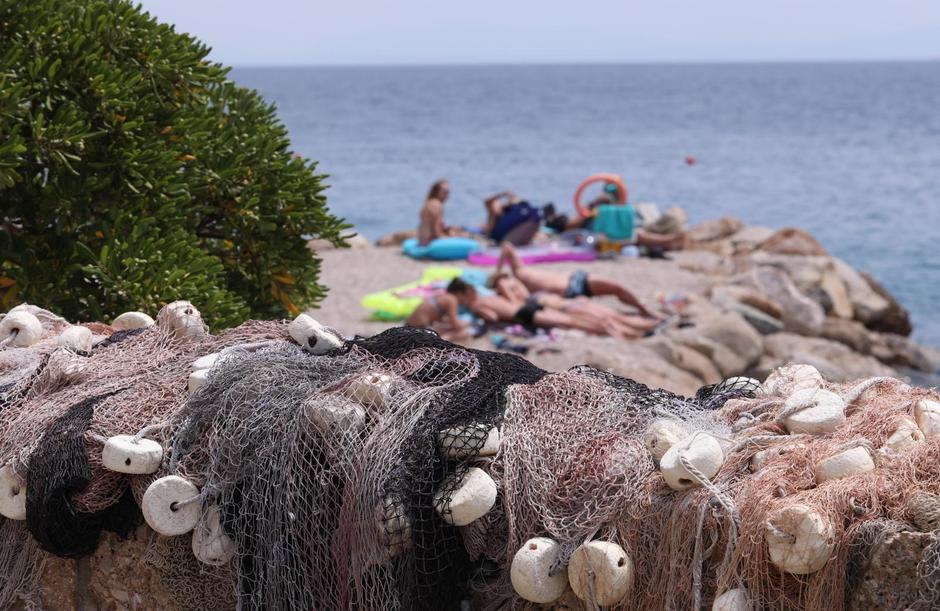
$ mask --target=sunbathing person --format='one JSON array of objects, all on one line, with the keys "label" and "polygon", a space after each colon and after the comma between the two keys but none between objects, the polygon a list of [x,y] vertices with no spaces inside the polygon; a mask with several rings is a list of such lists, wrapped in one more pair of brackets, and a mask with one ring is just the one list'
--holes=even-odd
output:
[{"label": "sunbathing person", "polygon": [[449,226],[444,223],[444,204],[448,199],[450,192],[449,183],[445,180],[439,180],[433,183],[419,214],[420,220],[417,235],[420,246],[425,246],[434,240],[443,237],[465,235],[466,233],[457,227]]},{"label": "sunbathing person", "polygon": [[497,243],[508,243],[518,245],[528,244],[538,232],[541,225],[541,219],[538,210],[526,201],[522,200],[512,191],[505,191],[492,195],[483,201],[487,212],[487,220],[483,228],[483,232],[485,236]]},{"label": "sunbathing person", "polygon": [[[434,330],[445,340],[455,342],[465,340],[471,337],[469,325],[460,320],[458,312],[459,306],[458,300],[454,294],[448,292],[443,294],[431,296],[425,299],[405,321],[405,326],[428,328]],[[450,283],[464,284],[462,280],[456,279]]]},{"label": "sunbathing person", "polygon": [[612,295],[618,298],[622,303],[635,307],[639,313],[656,321],[662,320],[664,316],[654,313],[641,303],[625,286],[607,278],[589,274],[581,269],[569,274],[532,268],[525,265],[512,245],[504,244],[496,271],[498,275],[504,266],[508,264],[514,276],[532,293],[550,293],[568,298]]},{"label": "sunbathing person", "polygon": [[494,323],[498,322],[519,324],[531,331],[540,328],[550,328],[573,329],[596,335],[616,335],[617,329],[608,325],[595,318],[576,316],[541,304],[533,297],[522,301],[518,301],[499,295],[481,297],[474,287],[462,281],[455,280],[448,287],[448,292],[455,296],[460,304],[487,322]]},{"label": "sunbathing person", "polygon": [[531,293],[521,281],[505,274],[500,274],[492,276],[491,283],[499,295],[515,303],[534,303],[542,307],[565,313],[574,318],[596,328],[603,328],[606,334],[621,339],[636,339],[644,336],[659,323],[659,319],[625,314],[584,297],[566,298],[556,294],[541,292]]}]

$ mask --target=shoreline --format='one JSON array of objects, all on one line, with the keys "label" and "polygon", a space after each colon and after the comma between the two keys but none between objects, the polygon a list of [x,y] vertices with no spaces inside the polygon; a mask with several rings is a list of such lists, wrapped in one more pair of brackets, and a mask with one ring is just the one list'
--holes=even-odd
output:
[{"label": "shoreline", "polygon": [[[631,341],[566,332],[557,333],[557,341],[512,339],[513,343],[530,346],[526,358],[544,369],[557,372],[586,363],[650,385],[691,396],[700,387],[739,374],[762,379],[775,367],[790,361],[814,364],[826,377],[835,381],[882,375],[902,377],[922,386],[940,385],[940,350],[922,346],[903,333],[911,331],[907,312],[880,284],[830,255],[804,230],[745,226],[739,220],[727,217],[693,225],[689,249],[669,253],[670,260],[622,258],[584,262],[544,264],[547,269],[569,272],[580,268],[621,281],[645,303],[652,304],[658,294],[682,294],[690,300],[685,317],[693,325],[684,329],[668,328],[650,338]],[[309,314],[347,335],[371,335],[401,323],[370,320],[368,311],[359,303],[364,295],[419,279],[423,269],[440,262],[414,260],[403,255],[398,245],[374,246],[358,235],[349,249],[324,249],[322,244],[312,245],[322,259],[321,282],[330,289],[325,300]],[[474,348],[497,350],[488,333],[465,344]],[[472,268],[465,260],[443,264]],[[604,298],[608,305],[619,306],[613,298]],[[381,239],[377,242],[392,245],[397,240]]]}]

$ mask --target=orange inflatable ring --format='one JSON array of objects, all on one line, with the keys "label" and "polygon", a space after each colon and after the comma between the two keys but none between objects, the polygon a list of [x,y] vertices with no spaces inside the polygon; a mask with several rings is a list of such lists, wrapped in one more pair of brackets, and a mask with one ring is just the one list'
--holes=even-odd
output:
[{"label": "orange inflatable ring", "polygon": [[587,177],[578,187],[574,197],[574,204],[577,211],[581,217],[586,218],[593,216],[593,212],[586,207],[581,202],[581,198],[584,191],[587,187],[597,182],[612,183],[617,187],[617,203],[621,205],[626,204],[628,196],[628,190],[622,179],[618,175],[607,173],[600,173]]}]

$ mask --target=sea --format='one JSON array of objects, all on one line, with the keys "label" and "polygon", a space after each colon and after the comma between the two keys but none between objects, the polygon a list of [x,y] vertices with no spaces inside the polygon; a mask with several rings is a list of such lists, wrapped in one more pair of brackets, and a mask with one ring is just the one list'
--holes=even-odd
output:
[{"label": "sea", "polygon": [[433,180],[447,178],[453,193],[445,208],[449,224],[479,224],[483,218],[482,198],[508,188],[534,204],[554,202],[560,210],[572,210],[572,195],[582,179],[596,172],[613,172],[625,178],[631,201],[683,206],[693,222],[732,214],[751,224],[807,228],[830,252],[880,279],[912,313],[916,340],[940,347],[940,61],[875,63],[799,63],[260,68],[234,69],[233,80],[256,90],[276,106],[289,131],[294,152],[318,161],[318,170],[327,175],[329,207],[370,238],[416,225],[418,210]]}]

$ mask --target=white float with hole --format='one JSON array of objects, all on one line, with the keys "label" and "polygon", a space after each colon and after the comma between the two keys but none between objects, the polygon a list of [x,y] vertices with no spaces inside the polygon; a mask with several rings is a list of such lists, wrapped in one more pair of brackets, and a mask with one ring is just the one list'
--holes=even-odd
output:
[{"label": "white float with hole", "polygon": [[93,343],[93,334],[89,329],[79,326],[70,326],[60,333],[56,340],[59,347],[65,348],[75,352],[91,352]]},{"label": "white float with hole", "polygon": [[207,335],[207,329],[199,311],[193,304],[187,301],[175,301],[165,306],[158,314],[158,323],[176,338],[181,339],[197,338]]},{"label": "white float with hole", "polygon": [[805,444],[801,443],[785,443],[757,452],[752,458],[750,462],[750,471],[756,472],[763,468],[771,460],[777,457],[785,455],[791,452],[805,448]]},{"label": "white float with hole", "polygon": [[568,567],[568,579],[574,593],[582,600],[589,601],[593,593],[593,600],[597,605],[604,606],[614,605],[622,601],[633,585],[634,571],[632,560],[621,546],[613,542],[599,541],[590,541],[579,546],[571,556]]},{"label": "white float with hole", "polygon": [[761,386],[763,394],[781,397],[787,397],[800,390],[821,388],[824,383],[823,377],[815,367],[805,364],[790,364],[774,369]]},{"label": "white float with hole", "polygon": [[290,324],[288,330],[291,337],[306,351],[316,355],[321,355],[340,348],[344,345],[343,338],[335,331],[323,325],[308,315],[300,314]]},{"label": "white float with hole", "polygon": [[482,469],[475,467],[470,467],[463,475],[457,485],[453,486],[453,480],[447,480],[435,494],[433,506],[445,521],[456,526],[466,526],[488,513],[495,503],[497,496],[497,487],[492,478]]},{"label": "white float with hole", "polygon": [[746,589],[742,588],[736,588],[726,591],[716,598],[712,605],[712,611],[752,611],[753,608],[751,604],[749,595]]},{"label": "white float with hole", "polygon": [[834,528],[829,519],[806,505],[798,504],[776,510],[769,516],[765,526],[765,536],[771,561],[783,571],[799,575],[809,574],[818,571],[826,564],[834,548]]},{"label": "white float with hole", "polygon": [[832,392],[816,388],[809,388],[793,392],[784,404],[784,411],[800,405],[810,404],[810,406],[789,415],[784,422],[786,429],[792,434],[802,433],[815,434],[821,434],[834,432],[845,423],[845,403],[841,397]]},{"label": "white float with hole", "polygon": [[163,461],[163,448],[158,442],[148,439],[137,440],[131,435],[117,435],[107,439],[102,452],[102,463],[105,468],[114,472],[138,475],[156,473]]},{"label": "white float with hole", "polygon": [[669,488],[680,491],[701,485],[691,473],[682,464],[680,457],[684,457],[707,478],[711,478],[719,471],[724,459],[723,451],[717,439],[708,434],[700,433],[690,436],[682,441],[673,445],[663,456],[660,462],[660,470]]},{"label": "white float with hole", "polygon": [[0,322],[0,345],[6,343],[15,347],[29,347],[42,340],[43,326],[37,317],[25,309],[14,309],[7,313]]},{"label": "white float with hole", "polygon": [[875,470],[875,465],[872,455],[865,446],[857,446],[840,452],[821,461],[815,469],[817,485],[827,481],[840,479]]},{"label": "white float with hole", "polygon": [[209,505],[202,519],[193,530],[192,549],[195,557],[202,563],[213,566],[221,566],[226,564],[235,556],[237,547],[235,542],[225,531],[221,523],[219,508],[215,505]]},{"label": "white float with hole", "polygon": [[0,469],[0,514],[7,519],[21,521],[26,519],[26,481],[16,473],[11,465],[6,465]]},{"label": "white float with hole", "polygon": [[159,534],[166,536],[175,536],[185,534],[194,529],[201,516],[202,510],[198,501],[199,489],[193,484],[180,476],[170,475],[155,480],[147,489],[141,501],[141,509],[145,520],[150,527]]},{"label": "white float with hole", "polygon": [[931,438],[940,436],[940,403],[931,400],[921,399],[915,402],[913,411],[915,420],[925,438]]},{"label": "white float with hole", "polygon": [[897,452],[903,451],[913,447],[918,443],[924,441],[925,436],[914,419],[907,416],[900,418],[894,431],[888,437],[885,441],[883,448]]},{"label": "white float with hole", "polygon": [[681,421],[665,418],[652,421],[644,435],[644,445],[649,450],[655,461],[658,464],[667,451],[674,445],[687,438],[689,434],[688,430]]},{"label": "white float with hole", "polygon": [[495,456],[499,449],[501,436],[498,428],[487,424],[472,424],[464,426],[447,429],[438,433],[438,443],[442,456],[449,459],[462,460],[478,456],[487,457]]},{"label": "white float with hole", "polygon": [[356,401],[366,407],[370,407],[378,410],[384,407],[386,398],[389,394],[393,384],[393,378],[389,375],[376,372],[372,372],[355,377],[343,390],[343,395],[352,400]]},{"label": "white float with hole", "polygon": [[527,540],[514,556],[510,568],[510,575],[512,586],[518,595],[528,601],[541,604],[550,603],[561,597],[568,587],[568,573],[564,568],[554,575],[549,576],[549,571],[558,557],[560,550],[559,544],[550,538],[538,537]]},{"label": "white float with hole", "polygon": [[111,326],[120,331],[149,328],[155,324],[154,319],[145,313],[137,311],[129,311],[121,314],[113,320]]}]

